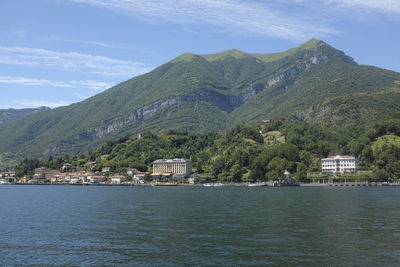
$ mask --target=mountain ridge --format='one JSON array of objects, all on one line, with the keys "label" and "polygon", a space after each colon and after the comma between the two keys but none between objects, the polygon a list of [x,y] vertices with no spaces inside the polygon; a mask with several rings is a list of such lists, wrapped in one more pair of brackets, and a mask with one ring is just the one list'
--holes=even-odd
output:
[{"label": "mountain ridge", "polygon": [[[46,155],[85,151],[109,139],[126,134],[133,134],[149,130],[160,132],[169,130],[210,131],[221,131],[237,123],[245,122],[256,123],[262,119],[272,119],[291,116],[297,112],[318,106],[322,102],[340,96],[344,97],[360,93],[372,94],[390,88],[400,77],[399,73],[357,64],[351,57],[322,41],[312,39],[301,46],[280,53],[266,54],[250,54],[235,49],[209,55],[196,55],[192,53],[185,53],[149,72],[121,83],[95,96],[78,103],[48,111],[44,110],[13,123],[0,130],[0,150],[16,153],[22,149],[33,155]],[[312,120],[315,116],[300,116],[296,118]],[[393,109],[397,109],[398,105],[393,105]]]},{"label": "mountain ridge", "polygon": [[41,107],[39,108],[32,108],[16,109],[12,108],[4,109],[0,109],[0,127],[2,127],[8,123],[19,120],[20,119],[33,113],[35,113],[42,109],[50,109],[46,107]]}]

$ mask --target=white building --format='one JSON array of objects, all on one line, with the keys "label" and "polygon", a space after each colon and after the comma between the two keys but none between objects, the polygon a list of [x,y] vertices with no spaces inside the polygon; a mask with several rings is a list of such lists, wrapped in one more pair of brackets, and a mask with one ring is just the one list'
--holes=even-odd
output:
[{"label": "white building", "polygon": [[72,175],[74,176],[70,176],[70,178],[69,183],[72,184],[77,184],[81,182],[81,178],[80,180],[79,176]]},{"label": "white building", "polygon": [[90,182],[94,184],[101,183],[106,181],[106,177],[104,176],[90,176],[88,177],[90,181]]},{"label": "white building", "polygon": [[124,182],[126,181],[124,180],[126,180],[124,176],[112,176],[111,179],[111,183],[114,184],[120,184]]},{"label": "white building", "polygon": [[358,168],[358,159],[352,156],[348,156],[344,155],[342,156],[338,155],[330,157],[321,159],[322,171],[322,173],[352,173],[357,172]]},{"label": "white building", "polygon": [[153,162],[153,175],[158,175],[156,174],[162,175],[168,173],[172,173],[174,178],[184,178],[189,176],[192,172],[192,162],[191,160],[183,159],[160,159]]},{"label": "white building", "polygon": [[139,173],[139,171],[135,168],[128,168],[127,171],[127,175],[133,176],[134,175]]},{"label": "white building", "polygon": [[102,173],[110,172],[110,167],[103,167],[102,169]]}]

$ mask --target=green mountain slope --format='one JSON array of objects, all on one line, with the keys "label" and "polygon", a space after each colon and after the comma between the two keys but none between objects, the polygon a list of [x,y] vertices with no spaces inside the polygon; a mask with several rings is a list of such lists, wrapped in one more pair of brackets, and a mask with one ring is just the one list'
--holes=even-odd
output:
[{"label": "green mountain slope", "polygon": [[[10,122],[16,121],[20,119],[33,113],[35,113],[40,110],[37,108],[28,108],[24,109],[0,109],[0,128],[4,126],[6,124]],[[44,107],[43,107],[39,109],[48,109]]]},{"label": "green mountain slope", "polygon": [[400,83],[396,83],[394,86],[386,90],[376,92],[372,91],[364,93],[357,93],[349,95],[329,98],[307,109],[299,110],[293,113],[289,118],[291,120],[304,120],[321,124],[331,124],[339,126],[345,126],[369,124],[384,119],[390,112],[400,110]]},{"label": "green mountain slope", "polygon": [[[275,86],[268,89],[259,94],[257,98],[251,99],[247,104],[240,107],[233,112],[236,121],[257,121],[263,118],[273,118],[284,117],[293,112],[306,109],[313,108],[315,118],[326,112],[321,104],[329,101],[332,108],[326,115],[338,116],[347,121],[337,125],[353,125],[359,123],[357,118],[345,115],[343,110],[344,106],[337,106],[343,101],[349,101],[349,97],[359,102],[358,97],[360,93],[368,93],[371,101],[379,102],[378,107],[382,104],[386,103],[383,96],[389,94],[396,98],[399,98],[399,91],[386,90],[395,86],[396,79],[399,79],[399,73],[389,71],[369,66],[360,66],[346,63],[339,59],[333,59],[328,62],[312,66],[306,71],[301,73],[293,78],[284,80]],[[365,120],[370,119],[369,113],[372,108],[366,98],[365,102],[358,106],[349,105],[345,109],[356,110],[363,109],[366,111],[362,115]],[[392,105],[386,109],[382,109],[379,118],[383,118],[390,112],[398,110],[399,105]],[[311,121],[314,121],[312,116],[307,118]],[[326,123],[332,123],[332,121],[327,120]],[[321,123],[322,120],[315,120]]]},{"label": "green mountain slope", "polygon": [[[359,66],[350,57],[321,41],[313,39],[301,46],[281,53],[269,54],[251,54],[236,50],[230,50],[220,53],[209,55],[184,54],[164,64],[150,72],[122,83],[82,102],[51,110],[43,110],[0,129],[0,151],[25,155],[45,156],[51,154],[75,153],[87,150],[112,138],[127,134],[134,134],[149,130],[160,132],[164,132],[170,129],[200,131],[221,131],[243,121],[257,123],[262,119],[273,119],[282,117],[299,118],[318,122],[334,118],[333,123],[346,125],[366,121],[362,118],[378,119],[388,113],[399,109],[394,99],[398,99],[398,93],[395,89],[400,78],[399,73],[368,66]],[[361,112],[352,112],[354,117],[345,118],[350,123],[341,123],[355,104]],[[378,107],[389,102],[392,103],[378,115]],[[342,100],[350,101],[348,105],[340,105]]]}]

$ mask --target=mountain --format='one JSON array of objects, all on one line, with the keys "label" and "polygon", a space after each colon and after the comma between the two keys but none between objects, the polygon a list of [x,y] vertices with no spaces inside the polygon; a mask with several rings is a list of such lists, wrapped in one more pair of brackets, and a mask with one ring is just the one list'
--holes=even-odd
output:
[{"label": "mountain", "polygon": [[306,109],[296,111],[288,118],[292,120],[303,120],[321,124],[328,124],[340,126],[367,125],[384,119],[390,113],[400,110],[400,82],[396,80],[393,85],[387,89],[375,92],[357,93],[349,95],[340,96],[329,98],[321,102]]},{"label": "mountain", "polygon": [[[134,134],[149,130],[156,132],[164,132],[169,130],[210,131],[221,131],[241,122],[256,123],[263,119],[287,118],[314,121],[330,124],[332,119],[333,123],[339,125],[351,125],[377,120],[389,113],[400,109],[399,92],[400,73],[374,67],[359,65],[350,57],[322,41],[312,39],[301,46],[281,53],[267,54],[251,54],[236,50],[230,50],[220,53],[209,55],[184,54],[162,65],[150,72],[126,81],[82,102],[50,110],[42,110],[0,129],[0,151],[28,155],[43,156],[54,154],[75,153],[88,150],[112,138],[128,134]],[[378,108],[388,104],[381,112]]]},{"label": "mountain", "polygon": [[37,112],[41,109],[46,109],[46,107],[41,107],[43,108],[36,108],[16,109],[0,109],[0,128],[4,126],[7,123],[11,122],[16,121],[24,117]]}]

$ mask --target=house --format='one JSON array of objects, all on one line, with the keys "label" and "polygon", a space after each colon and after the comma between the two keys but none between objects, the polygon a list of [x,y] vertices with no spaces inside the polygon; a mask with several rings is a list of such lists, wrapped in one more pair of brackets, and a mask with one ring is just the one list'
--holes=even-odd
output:
[{"label": "house", "polygon": [[85,172],[82,172],[78,173],[78,176],[80,180],[83,183],[87,183],[91,181],[88,178],[89,175],[93,175],[94,174],[90,174]]},{"label": "house", "polygon": [[124,182],[125,182],[126,178],[122,176],[114,176],[112,177],[111,178],[111,183],[114,184],[120,184]]},{"label": "house", "polygon": [[188,179],[189,184],[195,184],[196,182],[196,180],[197,182],[199,178],[197,174],[195,173],[191,175],[190,176]]},{"label": "house", "polygon": [[63,182],[62,175],[60,174],[56,174],[58,175],[53,175],[50,179],[50,183],[54,184],[61,183]]},{"label": "house", "polygon": [[71,179],[71,174],[67,173],[65,173],[62,177],[64,178],[62,178],[64,183],[70,183]]},{"label": "house", "polygon": [[19,181],[19,183],[27,183],[30,179],[27,177],[26,176],[22,177]]},{"label": "house", "polygon": [[34,170],[34,174],[32,180],[34,180],[38,183],[44,183],[46,176],[46,172],[49,170],[45,167],[41,167],[39,168],[35,168]]},{"label": "house", "polygon": [[102,173],[110,172],[110,167],[103,167],[102,169]]},{"label": "house", "polygon": [[127,171],[127,175],[132,176],[140,172],[135,168],[128,168]]},{"label": "house", "polygon": [[335,174],[340,173],[340,174],[345,173],[354,173],[358,171],[359,163],[358,159],[356,157],[345,155],[335,155],[337,156],[333,156],[326,158],[321,159],[321,167],[322,173],[331,173]]},{"label": "house", "polygon": [[16,181],[15,172],[1,172],[0,174],[0,178],[1,178],[6,182],[11,183],[15,183]]},{"label": "house", "polygon": [[96,184],[101,183],[106,181],[106,177],[104,176],[92,176],[88,177],[91,183]]},{"label": "house", "polygon": [[75,167],[75,166],[69,163],[64,163],[66,164],[63,164],[62,168],[62,172],[74,172],[76,168]]},{"label": "house", "polygon": [[80,176],[72,175],[70,177],[69,183],[72,184],[77,184],[81,182],[80,178],[78,177]]},{"label": "house", "polygon": [[3,178],[14,178],[15,176],[15,172],[11,171],[13,172],[0,172],[0,176]]}]

